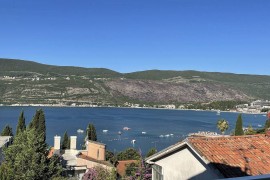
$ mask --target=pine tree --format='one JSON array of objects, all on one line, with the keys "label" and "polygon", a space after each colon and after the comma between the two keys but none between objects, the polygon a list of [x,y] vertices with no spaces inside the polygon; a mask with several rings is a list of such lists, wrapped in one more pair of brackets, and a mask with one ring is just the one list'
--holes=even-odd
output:
[{"label": "pine tree", "polygon": [[16,131],[16,135],[17,135],[21,132],[23,132],[26,128],[25,121],[24,112],[23,110],[20,114],[18,122]]},{"label": "pine tree", "polygon": [[4,129],[2,131],[1,136],[13,136],[12,128],[8,125],[6,125]]},{"label": "pine tree", "polygon": [[5,160],[0,169],[0,175],[1,179],[12,179],[16,180],[23,179],[51,179],[52,177],[59,176],[62,170],[60,163],[60,159],[55,157],[48,159],[48,153],[47,149],[48,145],[43,143],[43,137],[37,134],[35,130],[29,128],[24,131],[16,136],[14,140],[14,143],[4,150],[4,154]]},{"label": "pine tree", "polygon": [[70,141],[66,130],[63,137],[62,145],[61,143],[61,149],[70,149]]},{"label": "pine tree", "polygon": [[35,129],[36,133],[41,135],[43,140],[43,143],[45,143],[46,139],[46,128],[45,117],[44,113],[42,109],[40,109],[36,111],[36,113],[33,118],[29,125],[29,128],[34,129]]},{"label": "pine tree", "polygon": [[[15,179],[13,180],[26,179],[51,179],[55,177],[59,177],[62,171],[62,168],[60,162],[60,157],[55,155],[48,159],[48,146],[46,142],[46,135],[45,116],[42,110],[38,110],[33,118],[33,119],[27,129],[19,133],[14,139],[14,143],[4,150],[4,154],[5,160],[1,165],[0,170],[0,179],[6,180]],[[11,129],[10,127],[6,129]]]},{"label": "pine tree", "polygon": [[235,136],[239,136],[244,135],[243,127],[242,122],[242,116],[243,115],[239,114],[236,122],[235,131]]},{"label": "pine tree", "polygon": [[88,123],[87,132],[87,140],[97,141],[97,139],[96,130],[94,125],[90,123],[89,125]]}]

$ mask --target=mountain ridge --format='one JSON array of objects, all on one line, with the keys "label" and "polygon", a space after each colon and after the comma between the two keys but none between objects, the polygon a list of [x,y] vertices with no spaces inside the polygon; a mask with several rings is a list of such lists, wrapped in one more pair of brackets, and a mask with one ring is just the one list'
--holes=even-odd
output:
[{"label": "mountain ridge", "polygon": [[249,101],[255,99],[270,99],[270,76],[266,75],[256,75],[214,72],[206,72],[191,70],[182,71],[168,70],[150,70],[127,73],[122,73],[105,68],[89,68],[70,66],[58,66],[42,64],[32,61],[21,60],[0,58],[0,104],[25,103],[47,103],[54,104],[59,103],[70,104],[74,103],[81,104],[110,104],[121,105],[127,102],[135,103],[174,104],[196,102],[208,102],[228,100],[233,101]]}]

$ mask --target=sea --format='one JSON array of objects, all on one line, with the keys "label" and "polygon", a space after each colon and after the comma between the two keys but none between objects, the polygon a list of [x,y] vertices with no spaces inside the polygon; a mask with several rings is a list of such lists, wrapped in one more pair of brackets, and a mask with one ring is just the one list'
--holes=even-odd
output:
[{"label": "sea", "polygon": [[[229,123],[229,128],[225,134],[229,134],[233,131],[237,117],[239,113],[223,112],[218,115],[216,111],[173,110],[163,109],[151,109],[129,108],[107,108],[99,107],[95,108],[85,107],[22,107],[2,106],[0,109],[0,127],[1,131],[8,123],[13,129],[13,133],[15,133],[19,115],[22,110],[24,111],[27,125],[32,119],[37,109],[44,109],[46,120],[46,125],[47,143],[53,147],[54,135],[62,136],[66,130],[69,136],[77,136],[77,149],[81,149],[81,147],[84,143],[86,127],[90,123],[94,124],[97,134],[98,141],[106,144],[107,150],[117,153],[128,148],[134,148],[142,151],[142,154],[146,154],[150,148],[155,148],[159,151],[167,147],[185,139],[189,133],[201,131],[219,132],[216,126],[217,121],[222,118],[226,119]],[[264,126],[266,117],[261,114],[242,114],[243,122],[243,126],[246,127],[250,125],[254,128],[260,128]],[[78,128],[84,130],[84,133],[77,133]],[[130,128],[129,130],[123,130],[124,126]]]}]

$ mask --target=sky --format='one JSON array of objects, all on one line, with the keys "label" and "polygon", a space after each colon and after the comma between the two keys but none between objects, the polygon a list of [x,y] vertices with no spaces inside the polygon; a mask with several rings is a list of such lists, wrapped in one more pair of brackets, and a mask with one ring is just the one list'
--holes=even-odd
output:
[{"label": "sky", "polygon": [[270,75],[270,0],[22,0],[0,0],[0,57],[29,60],[47,64],[66,66],[99,67],[108,68],[122,73],[153,69],[170,70],[195,70],[217,72],[228,72],[248,74],[261,74]]}]

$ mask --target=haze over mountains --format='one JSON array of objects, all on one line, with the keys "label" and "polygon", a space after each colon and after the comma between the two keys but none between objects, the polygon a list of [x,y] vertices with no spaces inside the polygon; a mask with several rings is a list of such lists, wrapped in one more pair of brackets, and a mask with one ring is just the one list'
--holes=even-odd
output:
[{"label": "haze over mountains", "polygon": [[109,69],[101,68],[88,68],[64,66],[57,66],[47,65],[29,61],[9,59],[0,59],[0,104],[60,104],[69,105],[74,103],[79,104],[120,105],[124,104],[125,102],[138,103],[168,104],[198,102],[207,102],[225,100],[236,100],[249,101],[255,99],[270,99],[270,76],[262,75],[249,75],[226,73],[191,71],[168,71],[152,70],[129,73],[120,73]]}]

